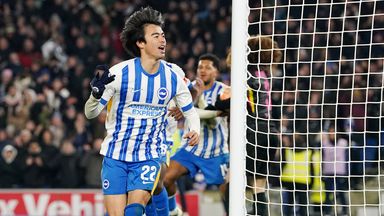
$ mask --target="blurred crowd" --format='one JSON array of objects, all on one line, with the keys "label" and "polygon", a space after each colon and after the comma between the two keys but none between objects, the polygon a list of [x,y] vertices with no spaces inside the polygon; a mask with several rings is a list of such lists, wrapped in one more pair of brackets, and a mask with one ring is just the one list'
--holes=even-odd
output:
[{"label": "blurred crowd", "polygon": [[[106,113],[88,122],[83,115],[83,106],[90,93],[89,86],[96,65],[101,64],[113,65],[129,57],[124,53],[119,37],[125,18],[141,6],[150,5],[164,13],[166,22],[164,30],[167,38],[167,60],[181,65],[190,79],[194,79],[197,59],[202,53],[211,52],[222,58],[222,72],[218,79],[228,83],[229,76],[225,66],[224,59],[230,45],[231,0],[193,0],[189,1],[163,0],[1,0],[0,9],[0,153],[0,187],[100,187],[99,175],[102,157],[98,153],[101,141],[105,134],[104,123]],[[304,146],[319,149],[322,145],[322,134],[334,125],[338,136],[348,140],[349,149],[345,160],[353,161],[348,171],[350,175],[376,174],[378,165],[377,161],[384,156],[380,154],[383,107],[384,1],[341,1],[330,6],[327,1],[305,0],[306,6],[302,5],[302,0],[255,1],[250,1],[251,11],[249,17],[249,34],[272,35],[283,50],[283,61],[273,79],[272,90],[273,118],[277,121],[284,136],[282,146],[295,147],[292,135],[296,133],[308,134]],[[350,182],[358,187],[361,180],[357,178]]]},{"label": "blurred crowd", "polygon": [[[212,52],[224,58],[230,45],[231,0],[195,0],[191,1],[139,0],[0,0],[0,11],[0,174],[0,188],[11,187],[26,187],[30,188],[49,187],[71,188],[84,187],[100,187],[100,169],[102,158],[98,153],[105,131],[104,127],[105,113],[90,121],[86,120],[83,113],[84,104],[90,93],[89,83],[93,76],[95,66],[99,64],[107,64],[111,66],[129,57],[124,53],[119,37],[125,19],[138,8],[149,5],[163,13],[166,21],[164,30],[168,42],[167,60],[181,65],[189,78],[194,79],[197,58],[203,53]],[[229,75],[223,72],[222,79],[227,80]]]}]

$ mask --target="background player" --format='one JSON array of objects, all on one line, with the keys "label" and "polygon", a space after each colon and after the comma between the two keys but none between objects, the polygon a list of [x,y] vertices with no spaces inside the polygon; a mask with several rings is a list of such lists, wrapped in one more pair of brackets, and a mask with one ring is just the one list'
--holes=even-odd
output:
[{"label": "background player", "polygon": [[247,94],[247,129],[246,133],[247,141],[246,150],[248,156],[246,160],[246,171],[248,183],[253,189],[253,197],[256,202],[256,206],[248,213],[254,215],[268,215],[268,204],[265,191],[269,162],[274,159],[279,142],[277,134],[278,132],[273,122],[270,121],[271,104],[270,91],[270,77],[276,66],[274,63],[279,63],[282,54],[277,45],[271,38],[263,36],[251,36],[248,41],[248,46],[251,52],[248,56],[248,61],[256,64],[248,64],[248,79],[247,83],[249,87]]},{"label": "background player", "polygon": [[188,139],[188,145],[194,145],[199,142],[200,121],[195,120],[199,117],[194,109],[191,96],[183,81],[160,60],[165,57],[166,40],[162,30],[163,22],[162,15],[157,11],[147,7],[132,14],[126,21],[121,37],[124,49],[129,53],[137,57],[117,64],[109,69],[105,67],[97,68],[103,70],[103,74],[97,73],[92,83],[92,93],[85,106],[85,113],[88,118],[94,118],[100,113],[109,100],[110,102],[106,123],[107,135],[102,143],[101,153],[104,157],[102,174],[104,201],[109,215],[143,215],[144,207],[148,201],[158,181],[160,169],[161,145],[164,139],[160,134],[162,130],[168,102],[175,98],[177,105],[181,108],[186,119],[189,130],[184,137]]},{"label": "background player", "polygon": [[[204,113],[204,118],[201,119],[201,139],[199,144],[193,147],[188,145],[186,140],[183,140],[180,148],[171,159],[171,162],[165,176],[164,183],[170,196],[169,205],[171,215],[180,215],[181,210],[176,207],[176,201],[174,196],[176,192],[176,188],[175,181],[188,172],[192,178],[200,170],[204,174],[207,184],[220,185],[224,183],[228,164],[228,144],[227,140],[228,130],[226,117],[217,117],[218,111],[211,111],[210,114]],[[214,105],[217,97],[226,85],[220,82],[216,81],[216,77],[219,71],[219,60],[215,55],[209,54],[200,56],[197,71],[197,76],[204,82],[204,90],[201,96],[200,108],[205,108],[210,105]]]},{"label": "background player", "polygon": [[[268,173],[268,163],[265,161],[270,161],[275,157],[276,149],[278,145],[277,130],[274,124],[268,120],[270,116],[270,91],[269,78],[275,67],[274,63],[279,63],[282,54],[278,49],[277,44],[268,37],[258,36],[253,36],[248,41],[248,46],[251,51],[248,57],[249,62],[258,63],[253,65],[248,65],[248,71],[250,72],[247,83],[250,88],[247,93],[247,113],[247,155],[249,155],[246,160],[247,178],[248,183],[253,189],[253,198],[256,202],[256,206],[254,206],[248,212],[248,214],[255,215],[268,215],[268,210],[267,199],[265,194],[266,180],[266,176]],[[229,109],[230,101],[230,91],[228,87],[218,98],[215,105],[216,109]],[[231,65],[231,52],[229,52],[226,59],[227,65]]]}]

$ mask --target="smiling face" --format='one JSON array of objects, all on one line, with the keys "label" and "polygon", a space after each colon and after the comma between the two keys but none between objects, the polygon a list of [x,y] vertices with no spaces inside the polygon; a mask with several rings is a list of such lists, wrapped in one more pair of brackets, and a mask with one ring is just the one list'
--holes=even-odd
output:
[{"label": "smiling face", "polygon": [[141,57],[147,57],[152,58],[156,60],[163,59],[165,56],[166,41],[164,33],[161,27],[157,25],[151,24],[149,24],[144,27],[144,35],[145,41],[137,42],[137,45],[140,49],[141,53]]},{"label": "smiling face", "polygon": [[198,78],[199,78],[204,82],[205,86],[208,86],[214,82],[218,71],[216,67],[214,65],[212,61],[208,60],[200,60],[198,64],[197,73]]}]

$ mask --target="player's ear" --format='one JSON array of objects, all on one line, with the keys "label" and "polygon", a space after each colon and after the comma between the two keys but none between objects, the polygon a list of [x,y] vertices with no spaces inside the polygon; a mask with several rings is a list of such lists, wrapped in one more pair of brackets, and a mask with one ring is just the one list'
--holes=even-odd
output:
[{"label": "player's ear", "polygon": [[136,45],[140,48],[138,49],[143,49],[144,47],[145,42],[143,41],[136,41]]}]

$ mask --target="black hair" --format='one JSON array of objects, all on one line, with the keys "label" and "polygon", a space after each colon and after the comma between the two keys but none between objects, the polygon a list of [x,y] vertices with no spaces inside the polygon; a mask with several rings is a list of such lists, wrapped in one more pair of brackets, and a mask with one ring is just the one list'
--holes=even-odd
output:
[{"label": "black hair", "polygon": [[144,33],[144,27],[148,24],[153,24],[158,26],[163,27],[164,21],[162,15],[159,11],[155,10],[150,7],[146,7],[139,10],[135,12],[130,16],[129,16],[125,22],[124,28],[120,34],[120,38],[122,42],[123,47],[127,53],[136,57],[140,56],[140,50],[136,43],[137,41],[141,42],[145,42]]},{"label": "black hair", "polygon": [[216,55],[209,53],[205,54],[203,54],[203,55],[199,57],[199,61],[202,60],[208,60],[213,62],[213,66],[216,67],[217,70],[220,71],[220,62],[219,58]]}]

